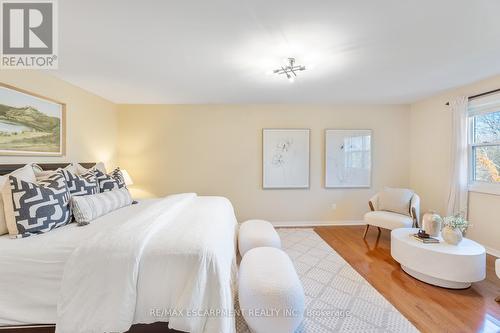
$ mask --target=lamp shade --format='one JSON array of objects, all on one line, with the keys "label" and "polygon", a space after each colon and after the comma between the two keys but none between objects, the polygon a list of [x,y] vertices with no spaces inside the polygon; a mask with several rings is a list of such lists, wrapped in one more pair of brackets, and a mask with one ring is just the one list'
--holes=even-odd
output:
[{"label": "lamp shade", "polygon": [[122,174],[126,185],[128,186],[133,184],[133,181],[129,174],[125,169],[122,169],[120,170]]}]

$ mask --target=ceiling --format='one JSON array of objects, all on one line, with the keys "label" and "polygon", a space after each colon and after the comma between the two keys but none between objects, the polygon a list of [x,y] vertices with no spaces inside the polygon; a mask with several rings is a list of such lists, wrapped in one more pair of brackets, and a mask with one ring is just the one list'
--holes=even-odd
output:
[{"label": "ceiling", "polygon": [[[376,0],[328,0],[290,1],[274,0],[181,0],[132,1],[116,0],[59,0],[59,68],[54,75],[117,103],[166,103],[170,104],[225,103],[409,103],[447,89],[468,83],[500,73],[500,0]],[[269,71],[283,64],[283,59],[291,56],[311,69],[300,73],[296,81],[290,84],[283,76],[270,75]]]}]

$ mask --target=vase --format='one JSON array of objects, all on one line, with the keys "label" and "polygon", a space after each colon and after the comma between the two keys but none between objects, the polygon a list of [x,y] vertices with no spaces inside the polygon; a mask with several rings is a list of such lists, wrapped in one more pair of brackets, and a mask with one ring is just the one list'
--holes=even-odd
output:
[{"label": "vase", "polygon": [[442,232],[442,236],[446,243],[454,245],[458,245],[462,240],[463,239],[462,232],[458,229],[447,226],[443,228]]},{"label": "vase", "polygon": [[432,212],[425,213],[423,216],[422,221],[422,229],[428,234],[433,237],[438,237],[440,233],[441,229],[441,220],[439,215],[434,212],[430,211]]}]

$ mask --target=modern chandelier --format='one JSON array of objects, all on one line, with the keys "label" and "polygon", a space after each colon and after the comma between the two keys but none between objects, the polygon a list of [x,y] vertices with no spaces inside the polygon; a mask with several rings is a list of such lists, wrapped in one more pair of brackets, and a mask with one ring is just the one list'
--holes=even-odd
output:
[{"label": "modern chandelier", "polygon": [[288,65],[284,66],[282,66],[279,68],[274,70],[273,73],[281,75],[281,74],[285,74],[287,78],[290,82],[294,82],[294,81],[297,76],[297,72],[306,70],[306,67],[301,65],[295,65],[295,58],[288,58]]}]

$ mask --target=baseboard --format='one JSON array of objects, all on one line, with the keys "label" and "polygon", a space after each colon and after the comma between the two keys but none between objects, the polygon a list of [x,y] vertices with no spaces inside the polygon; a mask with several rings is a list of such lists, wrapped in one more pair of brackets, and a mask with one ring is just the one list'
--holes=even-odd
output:
[{"label": "baseboard", "polygon": [[270,222],[276,227],[308,227],[329,226],[345,226],[364,225],[365,223],[361,220],[345,220],[341,221],[275,221]]},{"label": "baseboard", "polygon": [[500,258],[500,250],[487,247],[485,247],[487,253],[498,258]]}]

